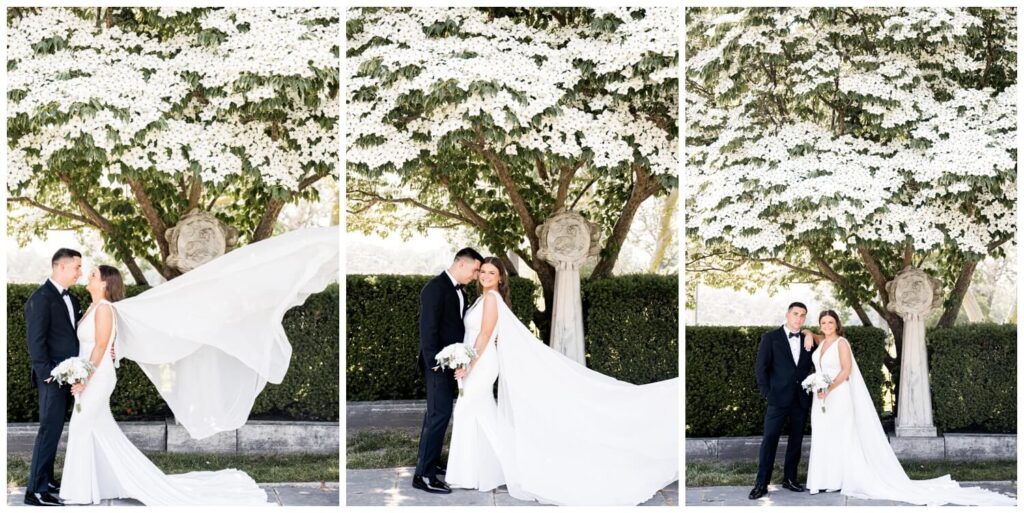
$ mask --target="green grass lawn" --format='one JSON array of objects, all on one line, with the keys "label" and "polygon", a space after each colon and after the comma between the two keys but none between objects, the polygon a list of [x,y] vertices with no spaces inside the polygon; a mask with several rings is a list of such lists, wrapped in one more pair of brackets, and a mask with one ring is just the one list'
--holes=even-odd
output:
[{"label": "green grass lawn", "polygon": [[[388,468],[415,466],[417,457],[419,438],[418,434],[397,430],[383,430],[379,431],[362,431],[354,434],[347,440],[347,469],[365,469]],[[447,459],[448,440],[446,439],[441,458],[443,466]]]},{"label": "green grass lawn", "polygon": [[[1015,481],[1017,476],[1017,465],[1015,460],[976,461],[922,461],[909,460],[900,462],[911,479],[923,479],[939,477],[948,474],[956,481]],[[686,463],[686,486],[693,487],[702,486],[753,485],[757,471],[757,461],[741,461],[727,462],[694,460]],[[780,482],[782,474],[782,465],[776,465],[773,474],[773,482]],[[806,460],[801,462],[799,473],[801,482],[805,479],[807,468]]]},{"label": "green grass lawn", "polygon": [[[146,455],[166,474],[173,474],[204,470],[216,470],[233,468],[245,471],[259,483],[292,482],[339,482],[339,457],[335,454],[256,455],[222,454],[204,454],[154,453]],[[8,486],[24,486],[28,478],[30,455],[8,455],[7,474]],[[58,455],[55,467],[58,481],[63,467],[63,455]]]}]

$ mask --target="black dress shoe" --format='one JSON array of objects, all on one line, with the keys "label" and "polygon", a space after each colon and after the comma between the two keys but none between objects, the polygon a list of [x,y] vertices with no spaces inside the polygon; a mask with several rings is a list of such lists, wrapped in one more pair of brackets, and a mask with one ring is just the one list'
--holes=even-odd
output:
[{"label": "black dress shoe", "polygon": [[441,465],[436,465],[435,468],[435,474],[438,475],[446,475],[446,468],[439,466]]},{"label": "black dress shoe", "polygon": [[761,498],[767,494],[767,487],[763,485],[755,485],[747,497],[751,500],[755,500]]},{"label": "black dress shoe", "polygon": [[443,494],[447,494],[451,493],[451,488],[442,480],[436,477],[429,477],[431,478],[416,475],[413,479],[413,488],[425,491],[429,493]]},{"label": "black dress shoe", "polygon": [[48,493],[26,493],[24,501],[25,504],[35,506],[63,506],[63,503],[59,499]]},{"label": "black dress shoe", "polygon": [[55,496],[59,496],[60,490],[60,486],[59,484],[49,483],[47,486],[47,492]]},{"label": "black dress shoe", "polygon": [[782,481],[781,486],[786,489],[795,492],[801,493],[806,491],[805,487],[795,481],[795,480],[786,479]]}]

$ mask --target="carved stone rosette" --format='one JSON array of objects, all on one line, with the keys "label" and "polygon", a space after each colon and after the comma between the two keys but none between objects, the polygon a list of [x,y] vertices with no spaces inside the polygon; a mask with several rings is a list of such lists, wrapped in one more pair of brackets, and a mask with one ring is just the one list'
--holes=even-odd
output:
[{"label": "carved stone rosette", "polygon": [[169,256],[166,264],[183,272],[187,272],[222,255],[235,246],[238,241],[238,230],[225,224],[210,213],[197,209],[193,209],[180,219],[178,223],[167,231],[167,238],[169,246]]}]

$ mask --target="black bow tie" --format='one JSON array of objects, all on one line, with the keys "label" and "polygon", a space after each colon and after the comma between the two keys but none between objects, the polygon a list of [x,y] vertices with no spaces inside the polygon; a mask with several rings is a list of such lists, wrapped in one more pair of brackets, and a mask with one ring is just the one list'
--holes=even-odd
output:
[{"label": "black bow tie", "polygon": [[799,339],[801,335],[800,333],[789,333],[788,336],[790,338],[794,338],[794,337]]},{"label": "black bow tie", "polygon": [[61,292],[61,296],[67,296],[69,295],[69,291],[70,290],[66,289]]},{"label": "black bow tie", "polygon": [[464,285],[462,284],[457,284],[456,286],[455,284],[455,289],[458,290],[462,290],[464,289]]}]

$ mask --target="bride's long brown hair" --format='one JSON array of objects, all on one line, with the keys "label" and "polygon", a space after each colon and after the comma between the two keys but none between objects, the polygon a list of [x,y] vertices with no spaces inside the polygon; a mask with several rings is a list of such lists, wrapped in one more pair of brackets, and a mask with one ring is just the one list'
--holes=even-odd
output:
[{"label": "bride's long brown hair", "polygon": [[[497,290],[504,300],[507,306],[511,308],[512,304],[510,299],[509,278],[507,270],[505,266],[499,258],[492,256],[485,257],[481,265],[489,264],[497,268],[499,272],[499,282],[497,288]],[[478,292],[482,294],[483,292],[483,287],[478,280]]]},{"label": "bride's long brown hair", "polygon": [[111,302],[117,302],[125,297],[123,281],[122,276],[118,269],[114,267],[106,265],[101,265],[98,267],[101,281],[105,282],[105,295],[107,300]]}]

